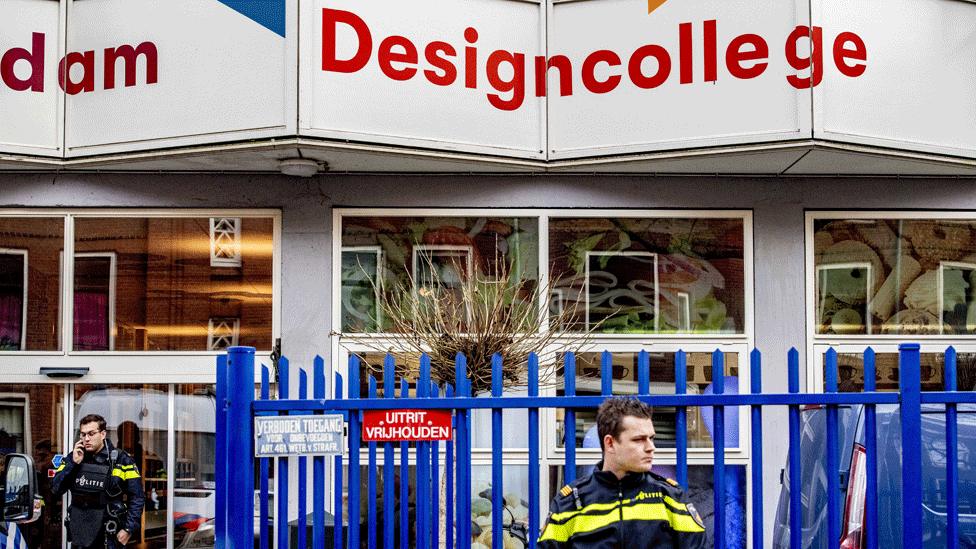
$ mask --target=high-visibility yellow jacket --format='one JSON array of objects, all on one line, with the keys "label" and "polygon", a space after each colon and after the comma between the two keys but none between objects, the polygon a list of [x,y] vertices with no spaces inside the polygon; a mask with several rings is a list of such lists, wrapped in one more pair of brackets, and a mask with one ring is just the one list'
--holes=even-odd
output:
[{"label": "high-visibility yellow jacket", "polygon": [[596,472],[570,485],[564,486],[552,501],[548,518],[539,541],[539,549],[638,549],[661,548],[694,549],[706,548],[705,530],[701,517],[692,505],[682,502],[683,493],[676,482],[652,473],[631,473],[619,480],[613,473],[601,471],[599,464]]}]

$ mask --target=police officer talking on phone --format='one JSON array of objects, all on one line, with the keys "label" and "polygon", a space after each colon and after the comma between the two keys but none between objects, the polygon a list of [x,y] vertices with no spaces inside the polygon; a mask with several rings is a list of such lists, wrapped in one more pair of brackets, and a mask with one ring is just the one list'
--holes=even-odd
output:
[{"label": "police officer talking on phone", "polygon": [[52,493],[59,497],[70,490],[71,497],[67,523],[69,540],[74,548],[118,549],[126,545],[137,533],[145,500],[140,474],[134,461],[126,452],[113,446],[107,438],[106,421],[102,416],[91,414],[80,419],[80,437],[75,444],[72,453],[62,461],[51,484]]}]

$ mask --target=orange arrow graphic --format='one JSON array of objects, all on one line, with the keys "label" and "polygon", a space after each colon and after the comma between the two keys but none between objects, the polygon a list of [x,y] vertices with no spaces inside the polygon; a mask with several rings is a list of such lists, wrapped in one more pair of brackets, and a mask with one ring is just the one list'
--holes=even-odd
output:
[{"label": "orange arrow graphic", "polygon": [[648,0],[648,14],[650,14],[668,1],[666,0]]}]

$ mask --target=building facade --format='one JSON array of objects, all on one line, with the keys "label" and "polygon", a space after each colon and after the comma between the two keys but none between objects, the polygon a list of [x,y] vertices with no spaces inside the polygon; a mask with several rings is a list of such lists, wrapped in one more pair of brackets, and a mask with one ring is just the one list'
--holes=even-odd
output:
[{"label": "building facade", "polygon": [[[941,384],[941,350],[951,343],[961,352],[960,388],[976,349],[976,72],[976,4],[963,0],[848,3],[823,0],[704,2],[466,0],[460,3],[194,2],[9,0],[0,9],[0,452],[33,452],[42,478],[75,439],[77,417],[93,411],[107,416],[111,439],[137,456],[149,498],[140,544],[158,548],[212,546],[215,356],[230,345],[253,345],[268,364],[275,347],[303,368],[318,354],[338,373],[353,352],[372,362],[391,340],[381,301],[424,288],[424,281],[517,276],[526,289],[522,301],[546,289],[537,329],[592,334],[577,370],[579,393],[599,391],[597,351],[614,351],[615,393],[636,391],[636,351],[651,351],[653,391],[674,391],[674,353],[687,351],[689,392],[711,391],[711,351],[724,351],[730,388],[748,392],[749,350],[763,350],[764,390],[785,391],[787,350],[800,349],[806,391],[822,390],[823,352],[838,347],[845,390],[860,389],[858,354],[869,344],[879,352],[880,388],[897,387],[894,349],[906,339],[923,341],[925,383]],[[741,543],[747,539],[750,456],[745,414],[731,414],[725,436]],[[771,525],[785,456],[785,413],[769,412],[764,442],[766,523]],[[695,409],[688,425],[694,496],[710,502],[711,414]],[[544,412],[543,484],[552,494],[562,484],[563,417]],[[527,490],[525,434],[515,427],[506,431],[504,491],[518,496]],[[63,546],[59,502],[51,500],[43,520],[27,531],[32,548]],[[665,474],[675,461],[673,411],[659,409],[657,463]],[[475,435],[475,497],[489,487],[490,437]],[[580,463],[595,464],[591,416],[580,413],[576,428]],[[550,393],[561,391],[560,372],[553,366]]]}]

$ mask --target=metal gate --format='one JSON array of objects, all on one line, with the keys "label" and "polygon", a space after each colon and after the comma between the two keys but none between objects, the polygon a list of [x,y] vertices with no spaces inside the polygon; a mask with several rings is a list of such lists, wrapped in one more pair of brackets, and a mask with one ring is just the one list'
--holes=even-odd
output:
[{"label": "metal gate", "polygon": [[[544,408],[564,409],[567,440],[575,440],[575,410],[596,407],[612,393],[612,356],[603,354],[601,373],[601,396],[576,396],[575,355],[564,355],[564,396],[539,396],[539,360],[532,355],[527,368],[527,397],[502,396],[502,357],[493,357],[491,396],[472,398],[465,357],[456,357],[456,385],[432,383],[429,357],[422,356],[414,396],[409,396],[408,379],[395,380],[393,356],[386,357],[382,380],[369,377],[367,395],[360,395],[360,360],[351,356],[345,379],[336,373],[331,390],[335,398],[327,399],[324,361],[318,357],[313,364],[311,399],[305,370],[300,370],[297,392],[289,386],[289,363],[284,357],[279,361],[279,399],[269,399],[269,369],[262,366],[260,397],[255,400],[254,348],[236,346],[217,360],[216,546],[220,549],[311,547],[315,549],[377,547],[470,549],[472,521],[455,519],[471,516],[471,411],[479,408],[492,411],[492,532],[503,532],[502,447],[502,409],[526,409],[528,420],[528,488],[527,547],[534,549],[540,532],[539,411]],[[724,355],[718,351],[712,354],[713,395],[682,394],[686,383],[686,354],[678,351],[675,362],[676,395],[650,394],[650,357],[645,351],[638,356],[638,398],[653,406],[676,407],[677,481],[687,488],[688,472],[687,408],[708,406],[713,414],[715,526],[715,548],[725,549],[725,408],[736,406],[750,409],[752,482],[752,547],[764,548],[762,424],[765,406],[787,406],[789,411],[789,467],[800,472],[801,406],[823,406],[826,411],[826,471],[839,470],[838,407],[864,405],[866,441],[866,547],[876,549],[878,542],[878,474],[876,406],[899,405],[902,448],[902,547],[922,547],[922,404],[945,405],[946,423],[945,481],[948,548],[957,547],[959,516],[957,433],[957,405],[976,403],[974,392],[956,392],[956,352],[950,347],[945,354],[945,391],[922,392],[919,344],[901,344],[899,351],[899,392],[875,392],[875,354],[869,347],[863,355],[865,391],[857,393],[838,393],[837,352],[831,348],[825,358],[825,393],[800,393],[799,353],[793,348],[788,353],[788,393],[763,393],[761,354],[757,349],[750,354],[750,394],[724,394]],[[347,428],[348,487],[360,487],[361,450],[367,452],[366,516],[361,515],[359,489],[348,489],[348,500],[343,500],[343,456],[279,458],[275,468],[275,521],[269,521],[269,458],[254,459],[254,418],[266,415],[317,414],[329,411],[345,413]],[[410,519],[407,443],[360,443],[361,415],[366,411],[407,409],[452,411],[454,442],[416,442],[415,519]],[[838,474],[827,474],[827,540],[840,540],[841,480]],[[802,548],[800,473],[790,475],[790,547]],[[290,486],[297,486],[297,517],[293,539],[287,520]],[[575,444],[565,444],[566,482],[572,482],[576,469]],[[331,492],[335,514],[330,533],[326,518],[326,492]],[[297,481],[289,483],[289,464],[297,459]],[[503,535],[492,535],[492,549],[503,549]],[[306,502],[308,485],[312,491],[310,524]],[[445,476],[447,492],[442,500],[438,483]],[[331,487],[326,486],[326,467],[332,467]],[[383,453],[382,473],[377,468],[379,451]],[[377,397],[380,380],[384,398]],[[440,524],[441,509],[445,511],[444,525]],[[349,518],[343,527],[343,509]],[[397,447],[400,463],[394,463]]]}]

